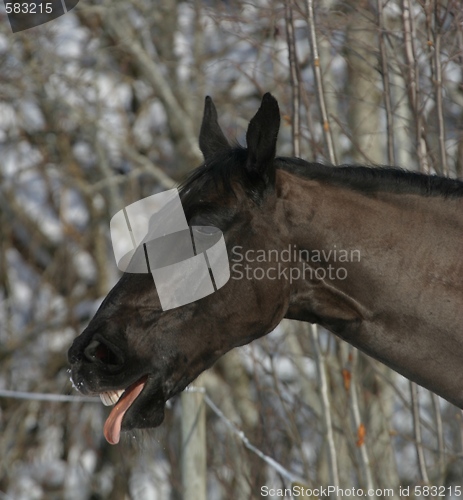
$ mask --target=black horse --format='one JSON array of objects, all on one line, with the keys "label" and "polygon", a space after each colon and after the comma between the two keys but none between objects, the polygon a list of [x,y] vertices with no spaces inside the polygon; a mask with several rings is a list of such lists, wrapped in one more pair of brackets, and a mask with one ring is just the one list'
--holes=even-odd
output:
[{"label": "black horse", "polygon": [[275,156],[280,117],[277,101],[268,93],[246,131],[247,148],[230,145],[218,125],[216,109],[207,97],[199,142],[205,161],[181,187],[180,196],[189,226],[213,226],[223,231],[230,262],[231,279],[214,293],[189,304],[163,312],[151,274],[124,274],[113,288],[84,332],[75,340],[69,351],[73,383],[83,394],[101,394],[103,400],[117,402],[104,427],[108,442],[117,443],[122,430],[159,426],[163,420],[165,401],[177,394],[226,352],[271,332],[284,317],[319,324],[400,373],[463,409],[463,182],[396,169],[355,166],[335,167]]}]

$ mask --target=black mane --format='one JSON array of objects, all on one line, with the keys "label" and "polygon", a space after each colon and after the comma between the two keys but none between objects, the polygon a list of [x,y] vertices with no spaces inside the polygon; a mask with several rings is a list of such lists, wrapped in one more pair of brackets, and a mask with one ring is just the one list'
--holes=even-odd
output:
[{"label": "black mane", "polygon": [[[414,171],[408,171],[398,167],[380,166],[366,166],[348,165],[334,166],[308,162],[298,158],[276,157],[275,162],[276,169],[281,169],[302,177],[323,181],[343,187],[357,190],[366,194],[372,194],[376,192],[388,192],[402,194],[417,194],[423,196],[463,197],[463,180],[434,175],[428,175]],[[181,184],[180,189],[186,195],[191,188],[195,193],[210,182],[221,186],[227,192],[232,192],[232,180],[237,181],[249,192],[251,196],[258,195],[260,188],[258,180],[249,175],[245,168],[247,149],[238,146],[227,152],[217,155],[211,160],[205,163],[191,173],[189,177]]]},{"label": "black mane", "polygon": [[414,171],[408,171],[398,167],[343,165],[337,167],[329,166],[318,163],[309,163],[301,159],[289,158],[276,158],[276,167],[310,179],[324,181],[344,187],[353,189],[368,194],[376,192],[383,192],[416,194],[424,196],[463,197],[463,180],[434,175],[428,175]]}]

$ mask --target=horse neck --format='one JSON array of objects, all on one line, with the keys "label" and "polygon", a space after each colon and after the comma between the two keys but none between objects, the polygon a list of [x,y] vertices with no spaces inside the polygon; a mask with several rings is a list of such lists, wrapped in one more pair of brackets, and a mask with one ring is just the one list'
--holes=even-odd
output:
[{"label": "horse neck", "polygon": [[[292,248],[345,252],[360,258],[348,258],[344,261],[330,257],[327,262],[309,262],[310,267],[344,269],[342,277],[318,279],[311,275],[292,284],[290,302],[286,317],[319,324],[413,380],[439,393],[456,404],[463,405],[463,367],[461,360],[463,353],[463,263],[461,258],[463,247],[463,198],[447,199],[438,196],[426,197],[415,194],[380,192],[373,196],[339,186],[294,176],[286,171],[277,174],[277,190]],[[444,364],[453,368],[460,385],[454,385],[453,378],[441,372]],[[454,349],[443,349],[443,339]],[[446,393],[438,388],[443,385],[449,388]]]},{"label": "horse neck", "polygon": [[[340,186],[295,176],[286,172],[279,172],[277,191],[282,208],[281,212],[290,237],[289,243],[299,249],[307,249],[310,255],[319,256],[329,261],[319,265],[347,268],[346,279],[326,281],[327,286],[346,292],[369,307],[371,301],[375,302],[373,294],[380,287],[385,294],[389,285],[393,290],[394,295],[401,294],[396,285],[421,286],[432,277],[439,282],[441,276],[450,285],[461,288],[461,260],[463,225],[462,213],[463,199],[446,199],[439,197],[426,197],[415,194],[377,193],[373,196]],[[369,290],[363,298],[363,290]],[[313,281],[308,280],[308,285],[313,285]]]}]

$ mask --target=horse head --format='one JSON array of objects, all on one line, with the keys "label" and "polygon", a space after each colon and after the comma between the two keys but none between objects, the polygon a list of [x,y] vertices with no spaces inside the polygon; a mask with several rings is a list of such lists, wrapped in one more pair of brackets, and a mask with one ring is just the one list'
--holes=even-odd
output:
[{"label": "horse head", "polygon": [[[124,273],[105,299],[88,326],[74,342],[68,355],[72,368],[72,380],[77,389],[87,395],[101,395],[108,403],[117,401],[105,425],[105,435],[110,442],[118,442],[120,430],[158,426],[163,421],[165,402],[180,392],[202,372],[229,350],[266,334],[276,327],[285,314],[289,301],[289,286],[283,281],[239,279],[235,276],[214,293],[191,303],[166,311],[162,309],[154,281],[150,274]],[[216,227],[223,233],[227,249],[252,249],[264,245],[279,248],[285,245],[285,227],[276,228],[275,211],[279,210],[275,187],[275,168],[274,163],[280,119],[278,104],[270,94],[266,94],[258,111],[250,123],[246,134],[247,148],[230,146],[219,125],[215,107],[210,97],[206,98],[199,142],[205,161],[180,188],[180,197],[188,224],[197,227]]]}]

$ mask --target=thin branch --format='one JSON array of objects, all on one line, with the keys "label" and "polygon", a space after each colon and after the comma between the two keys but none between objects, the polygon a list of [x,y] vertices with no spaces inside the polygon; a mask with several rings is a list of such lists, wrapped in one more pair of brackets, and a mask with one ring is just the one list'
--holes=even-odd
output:
[{"label": "thin branch", "polygon": [[391,166],[396,164],[394,145],[394,138],[393,133],[394,123],[393,119],[389,73],[388,56],[385,41],[385,32],[383,6],[384,0],[377,0],[377,5],[379,34],[378,38],[380,51],[380,57],[382,70],[381,73],[383,84],[383,91],[386,114],[387,134],[387,143],[388,161]]},{"label": "thin branch", "polygon": [[425,484],[429,484],[429,478],[427,472],[426,464],[422,440],[421,426],[419,410],[419,403],[418,388],[415,382],[409,382],[410,388],[412,406],[412,410],[413,426],[415,441],[415,447],[416,451],[419,470],[421,478]]},{"label": "thin branch", "polygon": [[430,393],[431,397],[435,425],[435,432],[437,440],[438,464],[439,468],[439,472],[441,480],[444,480],[445,470],[445,453],[444,438],[442,417],[440,409],[439,400],[439,396],[433,393]]},{"label": "thin branch", "polygon": [[418,157],[419,161],[420,171],[427,173],[429,172],[426,143],[424,139],[424,131],[422,111],[420,108],[420,96],[421,98],[419,79],[419,70],[414,41],[416,38],[415,28],[412,15],[411,16],[412,6],[410,0],[402,0],[402,13],[404,40],[404,48],[408,72],[409,100],[412,111],[415,117],[416,133],[416,144]]},{"label": "thin branch", "polygon": [[313,5],[313,0],[306,0],[306,11],[310,42],[313,59],[313,69],[317,95],[319,105],[322,119],[322,124],[326,146],[328,153],[329,160],[333,165],[337,164],[331,128],[327,111],[324,92],[323,78],[322,78],[315,25]]},{"label": "thin branch", "polygon": [[448,176],[449,172],[445,144],[445,129],[443,112],[442,89],[442,68],[440,59],[441,53],[441,43],[440,22],[438,12],[438,2],[434,1],[434,31],[433,29],[434,39],[433,43],[434,47],[434,80],[433,78],[438,127],[439,151],[440,157],[441,171]]},{"label": "thin branch", "polygon": [[322,404],[322,408],[325,436],[328,447],[330,484],[336,487],[340,487],[336,447],[334,441],[333,424],[331,414],[331,405],[329,395],[329,391],[326,368],[325,356],[320,347],[318,329],[317,325],[311,324],[310,331],[319,381],[319,387]]},{"label": "thin branch", "polygon": [[[355,429],[359,429],[362,423],[359,406],[357,390],[358,385],[357,380],[357,370],[358,350],[354,348],[351,348],[351,376],[349,392],[349,399],[350,405],[355,427]],[[373,475],[372,475],[370,459],[366,443],[364,442],[358,444],[360,456],[361,467],[367,488],[370,491],[374,491]],[[367,496],[372,500],[377,497],[373,494]]]},{"label": "thin branch", "polygon": [[373,165],[377,163],[369,155],[365,153],[363,148],[361,147],[356,139],[349,129],[344,125],[340,119],[335,116],[332,116],[334,122],[338,125],[340,130],[349,140],[352,145],[355,149],[355,151],[359,153],[364,159],[368,164]]},{"label": "thin branch", "polygon": [[288,52],[290,71],[290,79],[292,94],[292,111],[291,115],[292,133],[293,156],[300,157],[300,87],[299,70],[296,49],[294,30],[294,25],[293,14],[291,4],[291,0],[285,0],[285,21]]},{"label": "thin branch", "polygon": [[169,176],[158,166],[153,163],[150,159],[142,155],[126,143],[121,144],[121,149],[130,160],[142,166],[145,172],[151,174],[154,179],[160,183],[163,188],[170,189],[174,187],[177,183]]},{"label": "thin branch", "polygon": [[[112,177],[113,171],[110,166],[109,162],[107,149],[103,147],[103,145],[98,135],[97,127],[94,127],[93,134],[93,144],[97,158],[97,167],[100,172],[102,179],[107,179]],[[114,214],[118,211],[123,208],[122,198],[116,187],[113,183],[109,183],[106,190],[108,206],[110,214]]]}]

